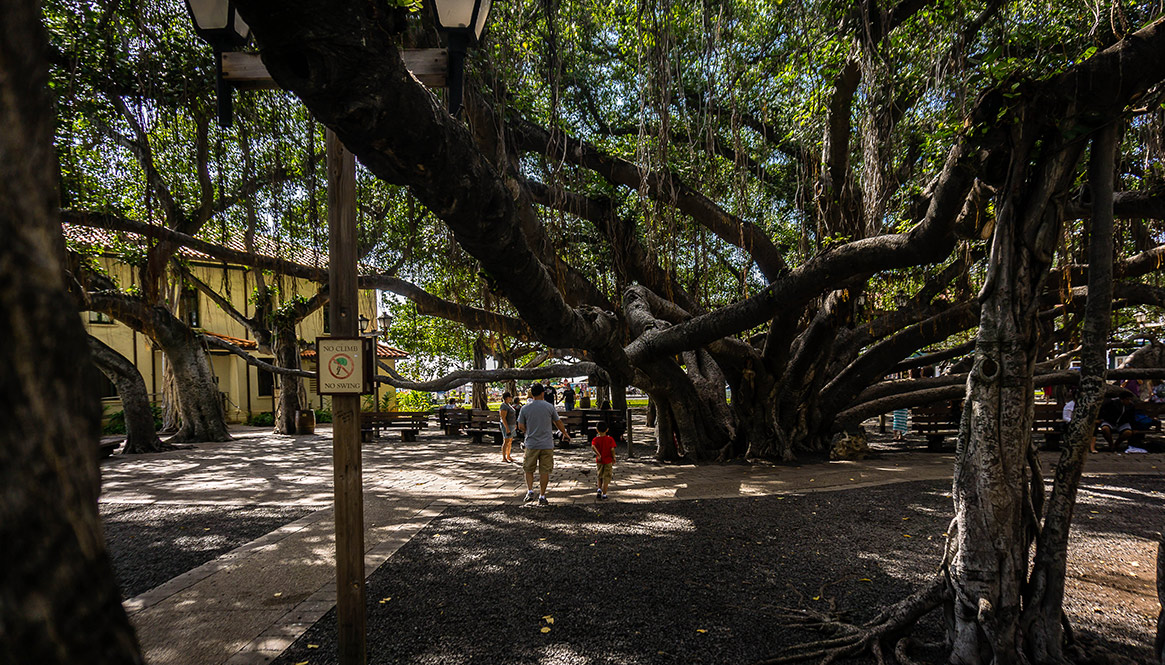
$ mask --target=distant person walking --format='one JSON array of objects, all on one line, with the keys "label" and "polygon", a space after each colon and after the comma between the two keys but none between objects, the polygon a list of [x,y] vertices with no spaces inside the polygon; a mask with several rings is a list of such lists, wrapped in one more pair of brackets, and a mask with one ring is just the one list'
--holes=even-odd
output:
[{"label": "distant person walking", "polygon": [[573,411],[575,407],[575,399],[576,395],[570,383],[568,381],[565,385],[562,395],[566,411]]},{"label": "distant person walking", "polygon": [[893,412],[893,422],[892,426],[893,432],[893,441],[903,441],[908,428],[908,409],[898,409]]},{"label": "distant person walking", "polygon": [[569,442],[570,438],[555,408],[545,400],[544,389],[540,383],[534,383],[529,390],[530,401],[523,407],[518,415],[518,427],[525,435],[525,454],[523,468],[528,489],[524,500],[528,502],[534,500],[533,482],[535,469],[539,472],[540,492],[537,498],[539,505],[548,505],[546,490],[553,465],[554,442],[552,437],[553,429],[557,428],[561,433],[563,443]]},{"label": "distant person walking", "polygon": [[596,425],[597,435],[591,442],[591,446],[596,456],[598,483],[596,500],[604,500],[608,498],[607,492],[613,475],[613,467],[616,462],[614,452],[617,444],[614,438],[608,435],[608,423],[602,421]]},{"label": "distant person walking", "polygon": [[508,392],[503,392],[503,401],[499,409],[499,424],[503,440],[502,450],[503,460],[506,462],[514,462],[511,456],[511,452],[514,435],[517,425],[517,411],[513,405],[513,398],[512,394]]}]

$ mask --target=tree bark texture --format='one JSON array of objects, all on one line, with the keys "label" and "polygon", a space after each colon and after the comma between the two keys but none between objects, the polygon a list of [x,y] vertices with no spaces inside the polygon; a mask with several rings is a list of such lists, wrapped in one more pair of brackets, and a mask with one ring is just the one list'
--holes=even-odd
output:
[{"label": "tree bark texture", "polygon": [[1113,281],[1113,175],[1118,131],[1115,123],[1101,129],[1093,140],[1089,172],[1089,183],[1092,199],[1089,245],[1088,299],[1081,331],[1081,381],[1076,406],[1066,439],[1067,444],[1057,465],[1053,490],[1036,545],[1035,559],[1024,596],[1023,630],[1028,639],[1024,649],[1034,664],[1062,663],[1064,640],[1063,598],[1066,577],[1068,539],[1078,487],[1101,404],[1105,398],[1107,343],[1110,337]]},{"label": "tree bark texture", "polygon": [[[276,374],[275,379],[278,383],[278,397],[274,417],[276,434],[297,434],[297,413],[301,408],[301,378],[294,374]],[[294,323],[287,324],[281,323],[276,325],[273,334],[273,350],[276,366],[288,369],[299,369],[301,365],[300,349]]]},{"label": "tree bark texture", "polygon": [[40,3],[24,0],[0,2],[0,184],[0,330],[5,330],[5,342],[0,348],[0,398],[8,417],[0,432],[0,558],[0,662],[42,665],[143,663],[134,632],[123,609],[106,549],[97,507],[98,492],[97,437],[100,414],[99,402],[83,389],[82,374],[90,361],[85,335],[62,277],[64,244],[59,225],[56,168],[52,144],[54,116],[48,93],[47,44],[40,24]]},{"label": "tree bark texture", "polygon": [[165,447],[157,434],[148,391],[141,373],[132,362],[107,345],[90,335],[87,339],[94,364],[114,383],[122,404],[127,436],[122,454],[139,454],[162,451]]},{"label": "tree bark texture", "polygon": [[958,665],[1026,663],[1026,637],[1020,624],[1022,591],[1027,578],[1029,547],[1036,533],[1043,487],[1038,468],[1032,470],[1031,426],[1034,410],[1033,379],[1039,346],[1038,299],[1059,236],[1061,213],[1055,202],[1070,184],[1082,149],[1079,140],[1067,144],[1049,136],[1041,145],[1043,126],[1037,116],[1012,127],[1016,138],[1005,187],[1000,191],[987,280],[980,295],[981,311],[973,367],[969,375],[955,470],[954,497],[957,549],[950,567],[955,600],[951,659]]},{"label": "tree bark texture", "polygon": [[217,386],[207,353],[193,331],[164,307],[149,305],[137,298],[116,292],[95,292],[89,294],[89,306],[94,310],[104,312],[150,338],[164,351],[169,368],[173,373],[181,422],[177,432],[168,442],[226,441],[230,439]]}]

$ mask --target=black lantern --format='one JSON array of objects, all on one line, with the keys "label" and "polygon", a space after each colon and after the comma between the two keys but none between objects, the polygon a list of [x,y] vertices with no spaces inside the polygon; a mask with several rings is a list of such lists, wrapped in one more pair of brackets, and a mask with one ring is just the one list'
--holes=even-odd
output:
[{"label": "black lantern", "polygon": [[461,109],[465,52],[471,46],[476,46],[483,31],[491,4],[491,0],[427,0],[433,15],[437,28],[445,37],[448,48],[447,86],[449,90],[448,105],[450,114],[456,116]]},{"label": "black lantern", "polygon": [[386,311],[379,316],[378,320],[381,334],[387,338],[393,318],[391,314]]},{"label": "black lantern", "polygon": [[221,52],[239,49],[248,42],[250,35],[250,28],[238,14],[233,3],[229,0],[186,0],[186,5],[194,24],[195,32],[214,49],[216,62],[216,92],[218,103],[218,119],[220,127],[230,127],[233,113],[233,89],[223,78]]}]

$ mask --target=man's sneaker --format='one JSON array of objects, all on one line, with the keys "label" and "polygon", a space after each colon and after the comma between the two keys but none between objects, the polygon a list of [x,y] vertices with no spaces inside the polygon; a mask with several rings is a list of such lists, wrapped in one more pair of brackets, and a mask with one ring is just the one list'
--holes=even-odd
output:
[{"label": "man's sneaker", "polygon": [[525,494],[524,502],[530,502],[534,500],[536,496],[532,490],[530,490]]},{"label": "man's sneaker", "polygon": [[540,496],[538,499],[538,505],[543,506],[547,506],[550,504],[545,496]]},{"label": "man's sneaker", "polygon": [[596,494],[596,498],[599,499],[603,498],[603,494],[601,490],[597,490]]},{"label": "man's sneaker", "polygon": [[602,492],[600,497],[602,500],[606,500],[609,498],[607,494]]}]

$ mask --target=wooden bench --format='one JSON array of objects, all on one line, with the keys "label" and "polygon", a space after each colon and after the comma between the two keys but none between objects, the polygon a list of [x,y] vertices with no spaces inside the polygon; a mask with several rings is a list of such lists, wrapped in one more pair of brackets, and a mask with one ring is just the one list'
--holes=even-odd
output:
[{"label": "wooden bench", "polygon": [[1059,448],[1062,442],[1065,431],[1065,424],[1062,420],[1063,407],[1054,403],[1044,402],[1037,402],[1034,406],[1033,433],[1042,433],[1044,437],[1044,450],[1055,450]]},{"label": "wooden bench", "polygon": [[402,442],[414,442],[420,430],[428,427],[429,413],[424,411],[390,411],[388,412],[361,412],[360,421],[362,440],[368,441],[374,433],[378,436],[380,430],[396,430],[400,431]]},{"label": "wooden bench", "polygon": [[[911,408],[911,430],[927,436],[927,450],[941,450],[946,436],[958,434],[962,411],[958,403],[947,403]],[[1032,428],[1033,434],[1044,434],[1046,449],[1054,449],[1059,447],[1063,437],[1062,407],[1052,403],[1035,403]]]},{"label": "wooden bench", "polygon": [[927,436],[927,449],[933,451],[941,450],[946,436],[958,434],[961,417],[961,410],[951,403],[945,402],[921,407],[915,407],[910,410],[910,428],[914,431]]},{"label": "wooden bench", "polygon": [[450,436],[457,435],[460,431],[469,425],[471,411],[458,407],[453,408],[441,408],[436,411],[438,418],[438,423],[440,428],[445,435]]},{"label": "wooden bench", "polygon": [[627,430],[626,412],[607,409],[576,409],[576,410],[560,412],[560,418],[568,433],[573,437],[577,435],[586,446],[597,434],[596,424],[605,421],[610,429],[609,434],[618,441],[622,440]]},{"label": "wooden bench", "polygon": [[470,435],[472,443],[484,443],[484,436],[492,436],[495,444],[500,446],[502,442],[502,434],[500,428],[500,417],[497,411],[482,409],[467,410],[468,418],[465,427],[466,433]]}]

